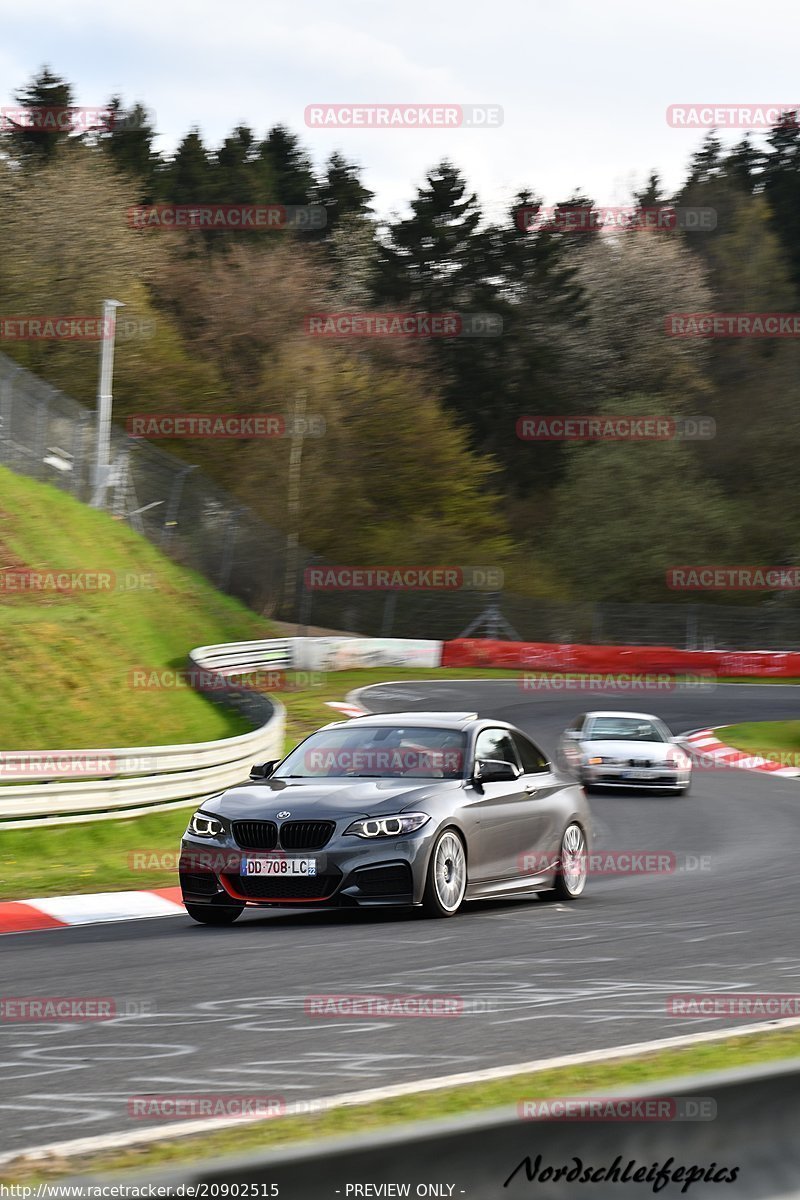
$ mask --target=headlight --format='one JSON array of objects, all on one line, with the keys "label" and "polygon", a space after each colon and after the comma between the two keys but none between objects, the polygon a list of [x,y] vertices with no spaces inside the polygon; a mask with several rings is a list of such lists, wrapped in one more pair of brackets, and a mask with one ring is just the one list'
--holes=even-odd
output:
[{"label": "headlight", "polygon": [[221,836],[225,831],[225,827],[222,821],[215,817],[199,811],[192,816],[188,827],[187,832],[200,837],[208,837],[213,838]]},{"label": "headlight", "polygon": [[430,819],[428,815],[423,813],[405,813],[381,818],[364,818],[355,821],[345,830],[345,834],[350,834],[365,838],[391,837],[410,833],[419,829]]},{"label": "headlight", "polygon": [[684,755],[675,755],[667,758],[666,761],[666,767],[673,769],[678,769],[687,767],[689,763],[688,757]]}]

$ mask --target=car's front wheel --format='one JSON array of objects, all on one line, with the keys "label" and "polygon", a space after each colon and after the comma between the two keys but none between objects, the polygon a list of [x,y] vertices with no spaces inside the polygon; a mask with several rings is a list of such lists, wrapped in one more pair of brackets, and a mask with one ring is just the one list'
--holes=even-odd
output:
[{"label": "car's front wheel", "polygon": [[445,830],[437,839],[430,857],[423,900],[423,908],[430,917],[453,917],[459,910],[463,902],[467,883],[467,872],[466,851],[460,836],[453,830]]},{"label": "car's front wheel", "polygon": [[566,828],[562,836],[558,865],[553,888],[548,891],[540,893],[540,898],[549,901],[559,900],[563,901],[577,899],[582,893],[585,887],[588,871],[586,839],[582,827],[576,822],[571,822]]},{"label": "car's front wheel", "polygon": [[205,924],[222,926],[232,924],[241,914],[245,905],[228,904],[224,905],[186,903],[185,907],[188,914],[194,921]]}]

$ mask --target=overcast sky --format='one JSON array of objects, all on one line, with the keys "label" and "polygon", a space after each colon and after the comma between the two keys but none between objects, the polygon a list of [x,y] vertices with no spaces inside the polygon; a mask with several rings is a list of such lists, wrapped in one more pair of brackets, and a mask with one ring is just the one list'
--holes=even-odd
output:
[{"label": "overcast sky", "polygon": [[[800,5],[797,0],[775,0],[760,7],[743,0],[561,0],[540,2],[459,0],[301,0],[296,5],[266,0],[134,0],[37,0],[34,20],[24,6],[1,0],[0,105],[13,104],[13,95],[44,62],[75,85],[77,104],[94,106],[119,93],[127,103],[144,102],[154,115],[161,150],[172,150],[191,124],[198,124],[208,144],[215,145],[241,120],[261,134],[280,121],[299,134],[318,166],[337,148],[362,166],[380,215],[403,210],[429,167],[448,156],[463,170],[491,216],[499,217],[518,190],[528,186],[550,204],[580,189],[602,204],[624,203],[655,167],[669,189],[677,186],[702,133],[668,126],[666,108],[673,103],[800,103]],[[493,129],[356,130],[307,128],[305,106],[317,102],[493,104],[503,106],[503,125]],[[740,140],[740,132],[724,134],[724,141]]]}]

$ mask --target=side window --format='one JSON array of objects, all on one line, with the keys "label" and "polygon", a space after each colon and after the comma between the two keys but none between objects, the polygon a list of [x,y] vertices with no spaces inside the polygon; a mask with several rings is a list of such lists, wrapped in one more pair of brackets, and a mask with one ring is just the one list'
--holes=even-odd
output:
[{"label": "side window", "polygon": [[486,729],[479,734],[476,740],[475,756],[476,760],[498,760],[511,763],[517,766],[519,765],[513,742],[508,731],[501,729]]},{"label": "side window", "polygon": [[545,771],[550,766],[546,755],[525,736],[515,733],[513,739],[516,748],[523,768],[523,772],[527,774]]},{"label": "side window", "polygon": [[581,714],[567,727],[568,731],[573,731],[577,732],[582,729],[585,719],[585,715]]}]

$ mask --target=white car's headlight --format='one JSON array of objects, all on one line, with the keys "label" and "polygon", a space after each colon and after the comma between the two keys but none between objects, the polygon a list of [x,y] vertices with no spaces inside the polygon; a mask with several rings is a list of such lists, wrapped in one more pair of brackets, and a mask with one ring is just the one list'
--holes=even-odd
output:
[{"label": "white car's headlight", "polygon": [[413,832],[422,827],[430,818],[426,813],[404,813],[377,818],[363,818],[355,821],[345,830],[345,834],[350,834],[365,838],[393,837]]},{"label": "white car's headlight", "polygon": [[225,827],[222,821],[215,817],[199,811],[192,815],[187,832],[196,836],[214,838],[221,836],[225,831]]}]

